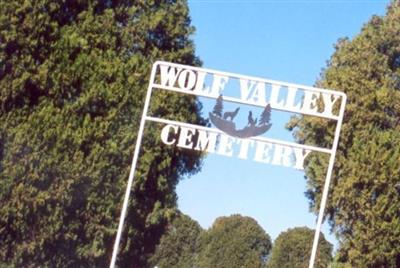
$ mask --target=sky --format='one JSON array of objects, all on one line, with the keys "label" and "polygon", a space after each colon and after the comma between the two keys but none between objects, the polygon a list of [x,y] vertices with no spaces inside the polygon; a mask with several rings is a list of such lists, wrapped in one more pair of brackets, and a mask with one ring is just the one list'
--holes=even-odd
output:
[{"label": "sky", "polygon": [[[334,45],[339,38],[356,36],[372,15],[383,15],[389,1],[323,0],[240,1],[206,0],[189,0],[190,13],[196,32],[193,36],[197,54],[203,62],[203,67],[218,70],[304,85],[313,86],[334,51]],[[303,172],[292,168],[262,164],[249,160],[243,160],[210,154],[205,158],[201,172],[183,180],[177,185],[178,205],[181,211],[200,223],[203,228],[209,228],[217,217],[238,214],[254,218],[273,239],[289,228],[304,226],[315,228],[317,216],[309,212],[308,200],[303,193],[307,190]],[[293,141],[292,134],[283,127],[292,114],[272,112],[273,131],[269,133],[270,137]],[[329,226],[324,224],[323,233],[330,242],[337,246],[337,241],[333,235],[329,233]],[[206,115],[210,105],[207,101],[204,105]]]}]

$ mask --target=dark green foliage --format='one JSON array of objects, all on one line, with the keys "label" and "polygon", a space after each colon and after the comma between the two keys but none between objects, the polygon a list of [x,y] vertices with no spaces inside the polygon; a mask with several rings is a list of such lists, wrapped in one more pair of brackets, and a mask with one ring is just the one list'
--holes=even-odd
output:
[{"label": "dark green foliage", "polygon": [[345,263],[338,261],[338,257],[340,256],[336,255],[338,256],[335,256],[334,260],[330,263],[329,268],[352,268],[351,264]]},{"label": "dark green foliage", "polygon": [[254,219],[248,217],[244,217],[240,215],[233,215],[229,217],[221,217],[216,220],[211,228],[204,233],[201,238],[201,250],[198,256],[197,267],[202,268],[210,268],[214,267],[223,268],[253,268],[262,267],[271,248],[271,242],[270,238]]},{"label": "dark green foliage", "polygon": [[[0,0],[0,261],[4,266],[29,267],[108,267],[129,170],[152,62],[159,59],[194,65],[199,64],[188,36],[192,33],[186,1],[144,1],[92,0],[50,1],[46,0],[14,1]],[[120,267],[147,267],[146,259],[152,252],[176,203],[175,186],[182,175],[199,170],[199,155],[181,157],[178,150],[161,145],[157,124],[149,124],[146,133],[123,236],[119,261]],[[193,123],[205,123],[199,116],[199,106],[192,97],[169,96],[168,102],[161,96],[156,96],[154,106],[166,113],[172,113]]]},{"label": "dark green foliage", "polygon": [[[270,268],[308,268],[315,231],[305,227],[297,227],[281,233],[277,238],[274,243],[270,258],[267,267]],[[321,232],[320,236],[317,253],[314,265],[315,268],[327,268],[332,258],[332,245],[327,241],[325,239]]]},{"label": "dark green foliage", "polygon": [[[395,186],[400,182],[400,44],[400,1],[393,1],[385,16],[381,17],[374,16],[363,28],[360,34],[352,40],[343,39],[338,42],[336,49],[317,86],[345,91],[349,97],[337,155],[327,210],[328,218],[341,241],[339,261],[348,263],[354,267],[400,267],[400,196]],[[334,130],[334,123],[308,117],[293,119],[289,127],[295,130],[298,141],[326,146]],[[320,201],[327,161],[319,155],[310,156],[306,169],[309,189],[308,196],[314,209],[317,210]]]},{"label": "dark green foliage", "polygon": [[179,213],[167,227],[167,231],[163,235],[158,246],[157,247],[155,253],[151,258],[152,266],[156,266],[159,268],[168,268],[172,267],[177,268],[186,268],[195,267],[194,265],[196,256],[199,249],[198,241],[200,236],[203,231],[199,224],[186,215]]}]

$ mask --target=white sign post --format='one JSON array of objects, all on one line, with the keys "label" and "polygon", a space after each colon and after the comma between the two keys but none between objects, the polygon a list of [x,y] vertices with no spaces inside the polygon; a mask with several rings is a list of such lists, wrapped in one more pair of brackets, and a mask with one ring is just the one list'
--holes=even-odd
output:
[{"label": "white sign post", "polygon": [[[153,66],[149,83],[130,172],[111,261],[110,268],[114,268],[116,260],[131,189],[141,144],[145,122],[149,121],[164,124],[160,135],[164,144],[192,150],[196,150],[243,159],[251,159],[258,162],[290,167],[302,170],[305,158],[312,152],[319,152],[329,154],[330,158],[323,191],[311,255],[309,262],[309,268],[313,268],[325,209],[344,112],[346,100],[346,95],[342,92],[335,91],[252,77],[183,65],[165,62],[156,62]],[[336,121],[336,128],[332,148],[326,148],[267,138],[260,135],[268,130],[271,126],[269,119],[271,109],[319,117]],[[148,111],[153,90],[165,90],[183,94],[189,94],[207,98],[215,99],[217,103],[213,112],[209,114],[211,122],[218,128],[212,128],[149,116]],[[238,130],[232,121],[240,109],[222,114],[218,108],[218,103],[223,101],[254,106],[263,107],[264,111],[258,123],[250,111],[248,117],[249,123],[245,128]],[[235,82],[238,89],[237,96],[224,96],[224,90],[228,85]],[[233,149],[234,144],[239,146],[238,150]]]}]

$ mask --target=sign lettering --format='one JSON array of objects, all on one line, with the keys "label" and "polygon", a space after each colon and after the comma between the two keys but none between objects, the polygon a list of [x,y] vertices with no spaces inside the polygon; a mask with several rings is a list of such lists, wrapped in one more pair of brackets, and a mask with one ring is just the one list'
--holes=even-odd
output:
[{"label": "sign lettering", "polygon": [[[298,169],[303,169],[303,164],[305,159],[311,151],[304,149],[262,141],[236,138],[225,134],[220,134],[193,127],[185,127],[168,124],[163,127],[161,134],[161,139],[164,144],[169,145],[175,145],[181,148],[208,152],[230,157],[237,157],[243,159],[250,159],[262,163],[267,163],[275,165],[281,165]],[[219,143],[216,142],[219,135]]]},{"label": "sign lettering", "polygon": [[[334,109],[335,103],[339,100],[341,95],[336,92],[321,92],[291,85],[280,84],[273,81],[259,81],[240,78],[238,84],[240,91],[240,97],[238,101],[249,102],[260,106],[264,106],[270,104],[272,109],[277,109],[324,117],[328,118],[337,119]],[[166,87],[201,95],[216,98],[223,93],[226,86],[230,80],[228,76],[223,75],[216,73],[208,73],[195,69],[188,69],[165,65],[160,65],[160,87]],[[205,85],[206,78],[210,78],[212,82],[211,85]]]}]

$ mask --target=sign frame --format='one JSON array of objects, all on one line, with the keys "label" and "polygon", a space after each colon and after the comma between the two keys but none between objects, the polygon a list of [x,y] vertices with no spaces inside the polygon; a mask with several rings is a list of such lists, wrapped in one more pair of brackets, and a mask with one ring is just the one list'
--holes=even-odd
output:
[{"label": "sign frame", "polygon": [[[284,86],[290,89],[298,88],[304,91],[317,92],[322,95],[327,94],[333,95],[338,97],[332,104],[331,110],[333,107],[333,103],[340,97],[339,113],[337,116],[327,113],[318,113],[312,110],[302,111],[293,108],[281,107],[277,105],[271,105],[271,109],[301,114],[322,117],[327,119],[336,120],[336,128],[331,149],[320,147],[301,144],[262,137],[253,137],[252,140],[259,140],[290,147],[330,154],[329,162],[320,204],[317,222],[309,264],[309,268],[313,268],[317,251],[319,238],[331,180],[339,139],[347,97],[344,92],[330,90],[301,85],[259,78],[202,68],[161,61],[156,61],[153,65],[151,72],[149,84],[147,91],[143,110],[130,171],[126,189],[113,250],[111,262],[109,267],[114,268],[116,261],[125,218],[126,216],[129,199],[139,155],[146,121],[149,121],[180,126],[192,127],[222,134],[223,132],[217,129],[153,117],[147,115],[153,89],[159,89],[204,97],[218,99],[218,94],[211,95],[200,91],[182,89],[172,86],[157,84],[155,82],[158,67],[163,66],[185,70],[210,74],[220,77],[232,77],[236,79],[244,79],[247,81],[255,81],[261,83],[265,83]],[[224,99],[230,102],[256,106],[264,106],[253,101],[229,97],[224,97]],[[220,86],[224,84],[221,82]]]}]

